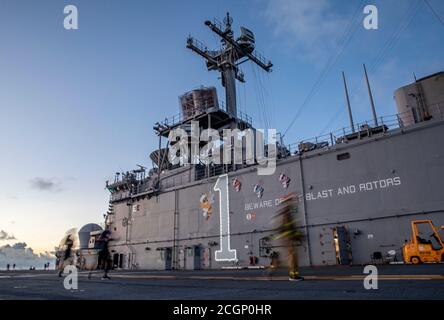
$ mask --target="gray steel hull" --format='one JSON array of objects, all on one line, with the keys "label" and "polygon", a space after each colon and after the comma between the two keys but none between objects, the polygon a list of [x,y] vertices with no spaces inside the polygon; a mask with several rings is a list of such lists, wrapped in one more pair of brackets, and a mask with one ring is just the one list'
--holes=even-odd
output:
[{"label": "gray steel hull", "polygon": [[[334,265],[346,261],[338,259],[334,236],[335,228],[344,226],[347,231],[349,263],[364,264],[371,262],[371,253],[379,251],[384,255],[390,250],[397,250],[396,260],[402,261],[401,247],[411,235],[410,221],[417,219],[431,219],[437,227],[444,224],[444,121],[435,121],[393,131],[386,134],[306,154],[301,157],[295,156],[279,161],[275,174],[271,176],[258,176],[255,168],[247,168],[229,174],[230,247],[236,251],[237,261],[217,261],[215,253],[220,247],[219,193],[213,189],[217,178],[177,185],[165,190],[157,196],[143,198],[128,206],[126,201],[114,201],[115,211],[111,220],[111,229],[115,240],[110,247],[113,254],[123,254],[123,268],[156,269],[202,269],[251,266],[251,255],[258,258],[256,265],[265,266],[270,264],[269,252],[274,251],[279,252],[282,263],[286,261],[286,249],[277,241],[262,240],[273,233],[272,216],[277,212],[280,197],[294,191],[300,196],[298,222],[307,238],[297,246],[301,266],[314,265]],[[200,200],[203,193],[214,200],[211,204],[211,217],[205,217]],[[264,189],[261,198],[253,190],[256,183]],[[282,174],[290,178],[287,188],[278,178]],[[242,183],[239,191],[232,182],[235,177]],[[349,158],[339,161],[337,155],[347,153]],[[127,218],[129,223],[122,223]]]}]

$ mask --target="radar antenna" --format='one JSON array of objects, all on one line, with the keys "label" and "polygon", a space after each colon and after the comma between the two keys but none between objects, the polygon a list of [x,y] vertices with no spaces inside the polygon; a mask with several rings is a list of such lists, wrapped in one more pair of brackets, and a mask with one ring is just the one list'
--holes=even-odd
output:
[{"label": "radar antenna", "polygon": [[250,60],[264,70],[270,73],[273,64],[255,51],[255,38],[253,32],[245,27],[241,27],[241,36],[235,40],[232,28],[233,19],[228,12],[223,21],[223,25],[217,20],[211,21],[207,20],[204,24],[221,38],[222,47],[221,50],[210,50],[201,42],[190,36],[187,38],[187,47],[205,59],[208,71],[215,70],[221,73],[222,84],[225,89],[226,102],[226,111],[237,119],[236,90],[236,81],[245,82],[244,75],[239,69],[239,65]]}]

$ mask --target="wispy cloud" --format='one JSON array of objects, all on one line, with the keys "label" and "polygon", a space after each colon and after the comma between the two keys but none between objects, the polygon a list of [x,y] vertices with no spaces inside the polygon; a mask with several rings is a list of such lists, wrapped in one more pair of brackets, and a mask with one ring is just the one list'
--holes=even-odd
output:
[{"label": "wispy cloud", "polygon": [[264,13],[265,17],[274,29],[275,34],[292,46],[302,51],[301,53],[308,59],[313,60],[325,57],[325,53],[337,46],[336,40],[343,31],[346,24],[346,20],[335,12],[331,2],[326,0],[269,0]]},{"label": "wispy cloud", "polygon": [[0,230],[0,241],[15,240],[17,239],[11,234],[10,234],[7,232],[3,230]]},{"label": "wispy cloud", "polygon": [[62,186],[61,188],[62,183],[60,179],[52,178],[48,178],[36,177],[30,181],[31,187],[34,189],[43,191],[58,192],[62,190]]}]

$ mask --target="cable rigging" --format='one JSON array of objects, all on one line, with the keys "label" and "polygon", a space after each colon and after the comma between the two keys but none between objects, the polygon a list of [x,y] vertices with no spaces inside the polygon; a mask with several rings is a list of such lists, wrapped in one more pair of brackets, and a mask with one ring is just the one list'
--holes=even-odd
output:
[{"label": "cable rigging", "polygon": [[294,124],[302,112],[305,107],[310,103],[312,99],[316,94],[322,84],[331,70],[336,64],[339,60],[348,44],[349,44],[354,35],[359,28],[352,28],[356,23],[360,11],[364,1],[361,0],[358,5],[351,18],[342,35],[339,37],[337,42],[340,44],[339,50],[335,53],[331,55],[319,76],[313,85],[311,89],[301,105],[300,106],[292,120],[284,132],[282,136],[283,137],[285,136]]}]

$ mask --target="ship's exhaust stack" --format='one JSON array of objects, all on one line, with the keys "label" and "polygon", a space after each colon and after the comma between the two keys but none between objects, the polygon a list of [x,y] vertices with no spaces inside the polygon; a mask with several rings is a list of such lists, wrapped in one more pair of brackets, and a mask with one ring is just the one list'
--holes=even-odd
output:
[{"label": "ship's exhaust stack", "polygon": [[396,90],[394,94],[400,119],[403,126],[408,126],[435,118],[441,118],[444,113],[444,72],[440,72],[416,80],[412,83]]}]

